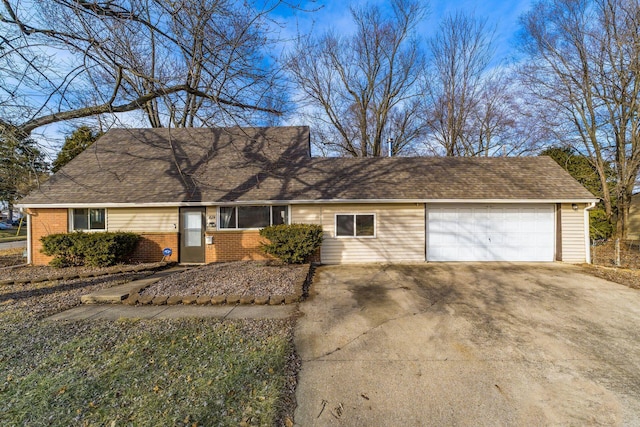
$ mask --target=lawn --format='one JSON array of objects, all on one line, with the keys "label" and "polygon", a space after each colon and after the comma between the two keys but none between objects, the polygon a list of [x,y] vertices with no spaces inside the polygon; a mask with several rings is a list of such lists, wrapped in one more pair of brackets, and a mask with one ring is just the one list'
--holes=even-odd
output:
[{"label": "lawn", "polygon": [[18,229],[17,228],[10,230],[0,230],[0,242],[5,242],[21,240],[25,240],[27,235],[26,227],[23,226],[18,233]]},{"label": "lawn", "polygon": [[[234,425],[290,425],[295,379],[295,360],[292,339],[293,320],[227,321],[207,319],[48,322],[45,317],[77,303],[76,296],[94,288],[111,285],[107,277],[46,284],[1,286],[0,292],[0,425],[60,426],[109,425]],[[112,284],[129,280],[134,276],[118,275]]]}]

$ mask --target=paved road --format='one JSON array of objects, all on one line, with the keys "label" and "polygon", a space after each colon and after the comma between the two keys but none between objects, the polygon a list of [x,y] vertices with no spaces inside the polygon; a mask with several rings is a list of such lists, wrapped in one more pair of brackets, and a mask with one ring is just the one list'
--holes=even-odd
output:
[{"label": "paved road", "polygon": [[311,290],[313,296],[302,304],[294,341],[302,360],[297,396],[296,424],[301,426],[442,425],[640,425],[640,292],[581,273],[580,267],[556,264],[532,265],[464,264],[388,265],[384,266],[327,266],[319,268]]},{"label": "paved road", "polygon": [[21,240],[23,241],[8,242],[0,243],[0,250],[6,249],[19,248],[21,247],[26,248],[26,244],[27,244],[26,240]]}]

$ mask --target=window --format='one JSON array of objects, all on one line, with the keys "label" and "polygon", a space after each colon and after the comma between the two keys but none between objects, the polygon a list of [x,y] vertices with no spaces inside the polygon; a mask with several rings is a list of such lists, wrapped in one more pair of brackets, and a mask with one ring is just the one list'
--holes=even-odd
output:
[{"label": "window", "polygon": [[271,225],[288,224],[288,206],[239,206],[235,207],[219,207],[219,229],[250,229],[261,228]]},{"label": "window", "polygon": [[237,207],[237,219],[238,217],[237,227],[242,229],[249,228],[261,228],[270,225],[270,207],[266,206],[244,206],[242,207]]},{"label": "window", "polygon": [[71,209],[71,229],[75,231],[106,230],[106,216],[105,209],[94,209],[85,208],[81,209]]},{"label": "window", "polygon": [[271,225],[280,225],[288,223],[288,210],[287,206],[272,206],[272,218]]},{"label": "window", "polygon": [[341,237],[375,237],[375,214],[337,214],[335,223],[336,227],[336,236]]},{"label": "window", "polygon": [[202,212],[187,211],[182,213],[183,215],[184,244],[185,247],[202,247]]}]

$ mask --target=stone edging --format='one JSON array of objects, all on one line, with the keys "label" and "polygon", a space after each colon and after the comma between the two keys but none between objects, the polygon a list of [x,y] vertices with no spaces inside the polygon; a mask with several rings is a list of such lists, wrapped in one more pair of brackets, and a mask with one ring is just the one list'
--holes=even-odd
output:
[{"label": "stone edging", "polygon": [[185,296],[142,296],[138,293],[130,295],[127,299],[123,300],[123,304],[134,305],[175,305],[179,304],[190,305],[220,305],[224,304],[235,305],[239,304],[246,305],[252,304],[259,305],[269,305],[292,304],[300,301],[302,297],[302,289],[297,293],[284,296],[280,295],[236,295],[232,294],[212,296],[199,296],[195,295]]},{"label": "stone edging", "polygon": [[26,263],[22,263],[20,264],[13,265],[2,267],[0,267],[0,271],[6,271],[23,267],[30,265]]},{"label": "stone edging", "polygon": [[59,275],[42,276],[33,278],[9,279],[0,280],[0,285],[24,284],[33,283],[38,283],[50,281],[67,280],[71,280],[81,278],[101,277],[102,276],[132,272],[155,271],[163,269],[171,263],[164,262],[160,262],[149,265],[124,265],[117,270],[109,271],[103,271],[89,272],[74,274],[61,272]]}]

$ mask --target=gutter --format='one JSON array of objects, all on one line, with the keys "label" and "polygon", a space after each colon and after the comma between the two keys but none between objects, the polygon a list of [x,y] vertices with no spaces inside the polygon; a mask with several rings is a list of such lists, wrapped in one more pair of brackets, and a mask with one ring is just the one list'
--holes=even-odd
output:
[{"label": "gutter", "polygon": [[218,201],[202,202],[162,202],[140,203],[133,202],[121,203],[61,203],[39,204],[16,204],[20,208],[84,208],[88,207],[103,208],[178,207],[205,206],[226,206],[249,205],[299,205],[332,204],[411,204],[415,203],[424,204],[462,204],[466,203],[475,204],[519,204],[523,203],[534,204],[573,203],[586,203],[595,205],[598,199],[318,199],[314,200],[258,200],[222,202]]},{"label": "gutter", "polygon": [[585,239],[585,247],[586,261],[587,265],[592,263],[591,259],[590,242],[590,236],[589,217],[589,213],[588,211],[592,209],[596,206],[596,202],[591,202],[584,210],[584,217]]}]

